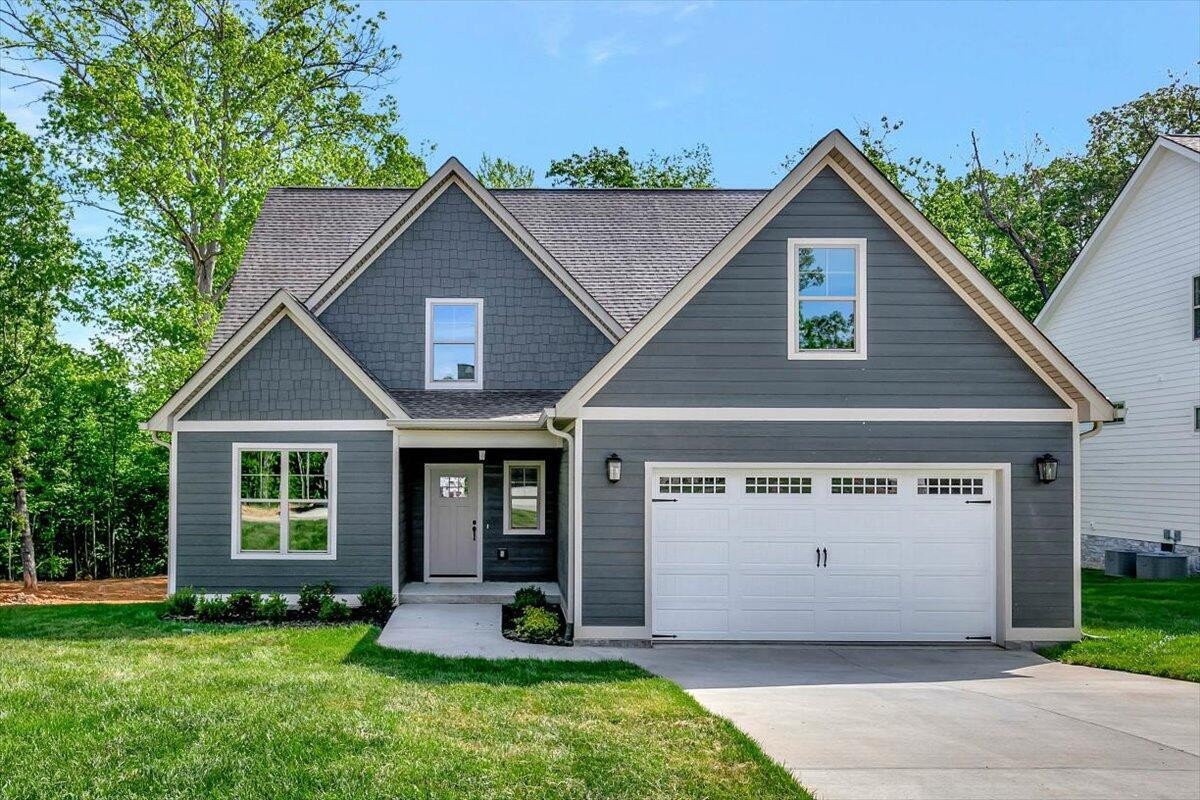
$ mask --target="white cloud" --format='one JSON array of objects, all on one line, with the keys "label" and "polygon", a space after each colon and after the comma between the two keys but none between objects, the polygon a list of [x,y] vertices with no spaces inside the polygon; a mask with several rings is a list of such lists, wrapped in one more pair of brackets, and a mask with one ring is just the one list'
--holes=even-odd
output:
[{"label": "white cloud", "polygon": [[557,58],[561,54],[563,45],[570,34],[572,27],[572,20],[569,12],[561,11],[564,7],[556,5],[554,13],[542,15],[537,25],[536,32],[543,51],[548,56]]},{"label": "white cloud", "polygon": [[619,33],[606,37],[593,40],[587,43],[584,47],[588,62],[594,66],[601,66],[615,56],[629,55],[636,52],[636,48],[629,44],[624,34]]}]

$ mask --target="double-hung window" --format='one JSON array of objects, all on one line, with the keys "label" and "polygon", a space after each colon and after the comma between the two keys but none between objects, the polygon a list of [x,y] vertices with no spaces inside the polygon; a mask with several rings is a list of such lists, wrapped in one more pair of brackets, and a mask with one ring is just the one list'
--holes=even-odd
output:
[{"label": "double-hung window", "polygon": [[234,558],[335,559],[336,445],[292,445],[236,444],[234,448],[234,493],[232,554]]},{"label": "double-hung window", "polygon": [[1200,339],[1200,275],[1192,277],[1192,307],[1193,339]]},{"label": "double-hung window", "polygon": [[504,464],[504,533],[509,534],[543,534],[545,530],[544,518],[545,510],[545,462],[507,461]]},{"label": "double-hung window", "polygon": [[483,299],[431,299],[426,300],[426,389],[482,389],[482,340]]},{"label": "double-hung window", "polygon": [[788,357],[792,359],[822,359],[833,360],[866,358],[866,239],[788,239]]}]

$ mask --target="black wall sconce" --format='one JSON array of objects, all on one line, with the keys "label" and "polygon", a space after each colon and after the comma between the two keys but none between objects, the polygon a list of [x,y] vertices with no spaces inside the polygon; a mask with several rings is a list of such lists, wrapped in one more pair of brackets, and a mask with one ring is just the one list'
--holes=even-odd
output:
[{"label": "black wall sconce", "polygon": [[612,453],[607,458],[605,462],[606,466],[606,471],[609,482],[614,483],[618,482],[621,478],[622,460],[616,453]]},{"label": "black wall sconce", "polygon": [[1035,459],[1038,480],[1042,483],[1052,483],[1057,479],[1058,473],[1059,460],[1049,453],[1047,453]]}]

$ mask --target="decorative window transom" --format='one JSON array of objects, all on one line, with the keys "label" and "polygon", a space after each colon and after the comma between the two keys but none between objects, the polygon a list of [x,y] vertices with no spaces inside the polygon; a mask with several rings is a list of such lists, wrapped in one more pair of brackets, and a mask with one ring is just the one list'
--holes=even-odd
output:
[{"label": "decorative window transom", "polygon": [[875,495],[895,495],[898,491],[898,479],[889,477],[832,477],[831,482],[831,494]]},{"label": "decorative window transom", "polygon": [[984,495],[984,482],[983,478],[959,477],[924,477],[918,479],[917,495]]},{"label": "decorative window transom", "polygon": [[812,479],[808,477],[774,476],[748,476],[745,480],[745,493],[750,494],[810,494],[812,490]]},{"label": "decorative window transom", "polygon": [[726,490],[726,478],[718,476],[665,476],[659,478],[659,494],[724,494]]}]

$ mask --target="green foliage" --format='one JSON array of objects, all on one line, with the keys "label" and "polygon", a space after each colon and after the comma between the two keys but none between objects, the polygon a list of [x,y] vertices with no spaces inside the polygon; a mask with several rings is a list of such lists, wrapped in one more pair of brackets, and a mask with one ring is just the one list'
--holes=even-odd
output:
[{"label": "green foliage", "polygon": [[550,642],[559,632],[559,621],[558,616],[546,609],[538,606],[528,606],[514,624],[514,632],[522,640],[534,642]]},{"label": "green foliage", "polygon": [[198,619],[203,622],[223,622],[230,619],[229,602],[220,596],[202,596],[196,600],[195,614]]},{"label": "green foliage", "polygon": [[322,607],[323,601],[327,598],[332,598],[334,586],[327,581],[319,585],[305,584],[301,586],[298,597],[298,609],[303,618],[316,618]]},{"label": "green foliage", "polygon": [[700,144],[676,154],[662,156],[652,151],[644,161],[634,161],[625,146],[614,151],[594,146],[587,154],[574,153],[562,159],[552,160],[546,175],[556,185],[564,185],[577,188],[713,188],[713,180],[711,155],[707,145]]},{"label": "green foliage", "polygon": [[287,620],[288,604],[285,598],[279,593],[273,593],[263,600],[259,610],[261,619],[272,624],[279,624]]},{"label": "green foliage", "polygon": [[322,595],[317,616],[318,621],[328,623],[338,623],[347,621],[351,619],[352,613],[348,605],[343,601],[339,601],[328,595]]},{"label": "green foliage", "polygon": [[263,602],[261,593],[246,590],[238,590],[230,594],[227,600],[229,617],[232,619],[248,621],[254,620],[259,617]]},{"label": "green foliage", "polygon": [[388,620],[396,606],[395,597],[390,586],[382,584],[377,584],[367,588],[359,596],[360,608],[364,618],[382,627]]},{"label": "green foliage", "polygon": [[197,599],[197,593],[193,587],[183,587],[167,597],[164,612],[166,616],[177,617],[189,617],[196,613]]},{"label": "green foliage", "polygon": [[37,569],[39,577],[44,577],[51,580],[57,580],[61,579],[67,575],[70,564],[70,560],[52,553],[47,556],[38,564]]},{"label": "green foliage", "polygon": [[545,607],[547,604],[547,598],[544,591],[538,587],[532,585],[520,588],[514,593],[513,608],[520,610],[530,607]]},{"label": "green foliage", "polygon": [[491,158],[485,152],[481,158],[476,176],[483,185],[492,189],[508,189],[529,188],[534,185],[534,169],[499,158]]}]

